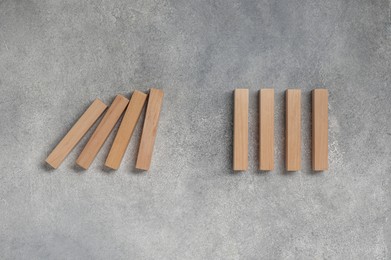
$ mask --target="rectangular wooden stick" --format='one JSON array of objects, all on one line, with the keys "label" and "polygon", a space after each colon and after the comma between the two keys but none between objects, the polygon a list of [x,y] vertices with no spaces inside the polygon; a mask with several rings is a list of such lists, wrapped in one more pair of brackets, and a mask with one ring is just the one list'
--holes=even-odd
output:
[{"label": "rectangular wooden stick", "polygon": [[58,168],[63,161],[66,157],[83,137],[104,111],[107,107],[101,100],[95,99],[94,101],[73,126],[69,131],[63,138],[49,155],[45,161],[54,168]]},{"label": "rectangular wooden stick", "polygon": [[301,169],[301,89],[288,89],[286,92],[286,167],[287,171],[297,171]]},{"label": "rectangular wooden stick", "polygon": [[133,133],[135,127],[140,116],[146,100],[147,96],[146,94],[135,90],[130,100],[120,126],[113,143],[105,163],[105,167],[106,166],[113,169],[118,169],[121,163],[123,157],[125,153]]},{"label": "rectangular wooden stick", "polygon": [[328,169],[328,89],[314,89],[312,93],[312,167],[314,171],[323,171]]},{"label": "rectangular wooden stick", "polygon": [[115,125],[118,120],[128,104],[129,100],[124,97],[120,95],[117,95],[99,124],[76,161],[76,164],[87,170],[93,161]]},{"label": "rectangular wooden stick", "polygon": [[147,108],[144,123],[140,144],[137,158],[136,167],[137,169],[146,170],[150,168],[155,140],[157,132],[159,118],[162,105],[163,99],[164,94],[162,90],[151,88],[149,95]]},{"label": "rectangular wooden stick", "polygon": [[233,157],[233,169],[236,171],[243,171],[248,169],[248,114],[249,98],[248,100],[249,93],[248,89],[235,89],[234,96],[234,143],[233,148],[234,152]]},{"label": "rectangular wooden stick", "polygon": [[260,118],[259,125],[260,136],[259,141],[259,170],[274,170],[274,89],[261,89],[259,99],[259,114]]}]

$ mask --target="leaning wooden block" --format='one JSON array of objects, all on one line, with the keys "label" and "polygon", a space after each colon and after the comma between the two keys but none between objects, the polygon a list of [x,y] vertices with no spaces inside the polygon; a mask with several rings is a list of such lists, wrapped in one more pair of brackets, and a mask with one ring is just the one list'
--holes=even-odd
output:
[{"label": "leaning wooden block", "polygon": [[314,171],[323,171],[328,169],[328,89],[314,89],[312,93],[312,167]]},{"label": "leaning wooden block", "polygon": [[236,171],[242,171],[247,170],[248,166],[248,114],[249,98],[248,100],[249,93],[248,89],[235,89],[234,96],[234,143],[233,148],[234,152],[233,157],[233,169]]},{"label": "leaning wooden block", "polygon": [[297,171],[301,169],[301,89],[290,89],[286,91],[286,167],[287,171]]},{"label": "leaning wooden block", "polygon": [[150,168],[154,145],[157,132],[159,118],[164,94],[162,90],[155,89],[151,89],[149,95],[147,108],[144,123],[140,144],[138,154],[136,165],[136,169],[147,170]]},{"label": "leaning wooden block", "polygon": [[140,116],[147,97],[147,95],[139,91],[134,91],[134,92],[130,100],[125,113],[121,122],[121,124],[117,133],[110,151],[106,160],[105,165],[106,166],[113,169],[118,169],[129,143],[135,127]]},{"label": "leaning wooden block", "polygon": [[274,89],[261,89],[259,99],[259,131],[260,129],[259,137],[259,170],[274,170]]},{"label": "leaning wooden block", "polygon": [[128,104],[129,100],[124,97],[120,95],[117,95],[104,116],[93,134],[89,140],[81,153],[78,158],[76,162],[79,166],[87,170],[91,164],[112,130],[123,112]]},{"label": "leaning wooden block", "polygon": [[83,137],[104,111],[107,107],[100,99],[96,99],[89,107],[64,137],[49,155],[45,161],[54,168],[58,168],[63,161],[66,157]]}]

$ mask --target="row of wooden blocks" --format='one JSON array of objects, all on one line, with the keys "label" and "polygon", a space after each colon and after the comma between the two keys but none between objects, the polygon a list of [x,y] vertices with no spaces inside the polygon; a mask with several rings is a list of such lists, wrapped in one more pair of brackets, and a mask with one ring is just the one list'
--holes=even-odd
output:
[{"label": "row of wooden blocks", "polygon": [[[164,94],[162,90],[155,89],[151,89],[148,95],[139,91],[134,91],[130,100],[120,95],[117,95],[100,122],[77,159],[76,164],[84,169],[88,169],[121,116],[125,110],[125,112],[111,148],[104,165],[113,169],[118,169],[120,165],[132,135],[148,96],[148,103],[137,157],[136,166],[137,169],[148,170],[151,164],[152,156],[161,108]],[[65,136],[54,149],[47,158],[46,162],[54,168],[58,168],[66,157],[108,107],[101,100],[96,99],[89,107]]]},{"label": "row of wooden blocks", "polygon": [[[328,89],[314,89],[312,92],[312,169],[315,171],[323,171],[328,169]],[[301,89],[288,89],[286,92],[286,112],[285,133],[286,137],[285,144],[285,165],[287,171],[299,171],[301,168]],[[259,169],[267,171],[274,169],[274,89],[261,89],[259,97]],[[248,89],[236,89],[234,93],[234,132],[233,167],[235,171],[243,171],[248,169],[248,98],[249,94]]]}]

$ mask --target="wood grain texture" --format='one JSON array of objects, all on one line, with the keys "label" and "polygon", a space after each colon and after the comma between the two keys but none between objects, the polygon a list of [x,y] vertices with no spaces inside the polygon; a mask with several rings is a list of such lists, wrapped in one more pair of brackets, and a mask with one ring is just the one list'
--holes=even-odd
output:
[{"label": "wood grain texture", "polygon": [[163,99],[164,94],[162,90],[154,89],[152,88],[149,93],[148,102],[144,123],[140,144],[137,158],[136,167],[138,169],[144,170],[148,170],[150,167],[153,153],[154,145],[157,133],[158,125]]},{"label": "wood grain texture", "polygon": [[274,89],[261,89],[259,97],[259,134],[259,170],[274,170]]},{"label": "wood grain texture", "polygon": [[301,169],[301,89],[288,89],[286,92],[286,167],[287,171],[297,171]]},{"label": "wood grain texture", "polygon": [[45,161],[54,168],[58,168],[66,157],[78,143],[96,121],[105,110],[107,107],[101,100],[97,99],[93,101],[93,102],[78,120],[69,131],[63,138],[49,155]]},{"label": "wood grain texture", "polygon": [[128,104],[129,100],[124,97],[120,95],[117,95],[99,124],[75,163],[84,169],[88,169],[93,161],[115,125],[118,120]]},{"label": "wood grain texture", "polygon": [[248,169],[248,119],[249,93],[248,89],[235,89],[234,94],[234,134],[233,157],[233,169],[236,171],[243,171]]},{"label": "wood grain texture", "polygon": [[147,96],[146,94],[139,91],[134,91],[128,105],[115,138],[107,158],[105,164],[108,167],[114,169],[118,169],[120,165],[129,143],[133,133],[135,127],[138,121],[145,103]]},{"label": "wood grain texture", "polygon": [[328,89],[314,89],[312,92],[312,167],[314,171],[323,171],[328,169]]}]

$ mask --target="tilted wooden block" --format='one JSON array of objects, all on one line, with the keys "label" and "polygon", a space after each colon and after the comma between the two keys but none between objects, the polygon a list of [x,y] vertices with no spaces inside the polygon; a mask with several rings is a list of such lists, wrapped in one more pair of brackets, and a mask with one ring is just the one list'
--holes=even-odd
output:
[{"label": "tilted wooden block", "polygon": [[118,169],[121,163],[123,157],[125,153],[133,133],[135,127],[140,116],[147,97],[147,94],[135,90],[130,100],[120,126],[113,143],[105,163],[105,167],[106,166],[113,169]]},{"label": "tilted wooden block", "polygon": [[147,170],[150,168],[155,140],[157,132],[158,125],[163,99],[164,94],[162,90],[152,88],[149,93],[148,102],[144,123],[136,164],[136,169]]},{"label": "tilted wooden block", "polygon": [[115,125],[118,120],[128,104],[129,100],[124,97],[120,95],[117,95],[104,116],[93,134],[89,140],[81,153],[77,159],[76,164],[87,170],[93,161]]},{"label": "tilted wooden block", "polygon": [[261,89],[259,99],[259,131],[260,129],[259,137],[259,170],[274,170],[274,89]]},{"label": "tilted wooden block", "polygon": [[248,89],[235,89],[234,94],[234,134],[233,157],[233,169],[236,171],[243,171],[248,169],[248,114],[249,98],[248,100],[249,93]]},{"label": "tilted wooden block", "polygon": [[314,89],[312,93],[312,167],[314,171],[323,171],[328,169],[328,89]]},{"label": "tilted wooden block", "polygon": [[54,168],[58,168],[63,161],[66,157],[72,150],[87,132],[100,116],[104,111],[107,107],[100,99],[96,99],[83,114],[59,143],[49,155],[45,161]]},{"label": "tilted wooden block", "polygon": [[301,169],[301,89],[288,89],[286,92],[286,167],[287,171],[297,171]]}]

